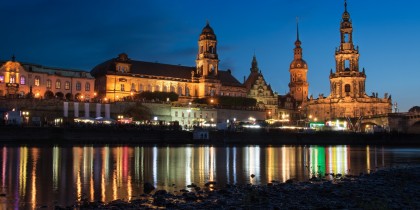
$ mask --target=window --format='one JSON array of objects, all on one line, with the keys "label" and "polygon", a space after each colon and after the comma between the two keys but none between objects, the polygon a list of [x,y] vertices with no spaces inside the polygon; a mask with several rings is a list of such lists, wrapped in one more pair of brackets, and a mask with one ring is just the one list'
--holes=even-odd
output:
[{"label": "window", "polygon": [[350,71],[350,61],[349,60],[345,60],[344,63],[345,72],[346,71]]},{"label": "window", "polygon": [[125,87],[124,84],[121,84],[121,91],[125,91]]},{"label": "window", "polygon": [[215,95],[215,90],[213,89],[210,90],[210,95],[213,96]]},{"label": "window", "polygon": [[170,92],[175,92],[175,87],[173,86],[170,87]]},{"label": "window", "polygon": [[155,88],[154,92],[160,91],[160,89],[159,85],[156,85]]},{"label": "window", "polygon": [[175,111],[175,117],[178,117],[178,111]]},{"label": "window", "polygon": [[163,92],[167,92],[167,86],[163,86]]},{"label": "window", "polygon": [[131,85],[131,91],[135,92],[136,91],[135,86],[135,84],[133,82]]},{"label": "window", "polygon": [[82,83],[78,82],[76,84],[76,90],[79,91],[81,90],[81,84]]},{"label": "window", "polygon": [[70,83],[71,82],[67,81],[65,83],[65,90],[69,90],[70,88]]},{"label": "window", "polygon": [[141,83],[139,86],[139,92],[143,92],[143,85]]},{"label": "window", "polygon": [[49,89],[51,89],[52,85],[52,81],[48,79],[47,82],[46,87]]},{"label": "window", "polygon": [[90,91],[90,83],[86,82],[88,83],[85,83],[85,91]]},{"label": "window", "polygon": [[36,76],[34,82],[35,86],[40,86],[40,77],[38,76]]},{"label": "window", "polygon": [[178,95],[181,96],[182,96],[182,87],[179,86],[178,89]]},{"label": "window", "polygon": [[61,89],[61,81],[60,80],[56,80],[55,88],[57,89]]},{"label": "window", "polygon": [[344,42],[347,43],[349,42],[349,35],[350,34],[346,33],[344,35]]},{"label": "window", "polygon": [[20,79],[20,83],[21,85],[25,85],[26,84],[26,80],[25,76],[21,76]]},{"label": "window", "polygon": [[186,96],[190,96],[190,91],[188,87],[186,87],[185,90],[185,94]]},{"label": "window", "polygon": [[15,83],[15,75],[10,75],[9,82],[10,83]]},{"label": "window", "polygon": [[152,90],[152,86],[149,84],[147,87],[147,91],[151,92]]},{"label": "window", "polygon": [[4,81],[4,76],[2,75],[0,75],[0,83],[3,83]]},{"label": "window", "polygon": [[347,97],[350,93],[351,88],[349,84],[346,84],[345,86],[345,90]]}]

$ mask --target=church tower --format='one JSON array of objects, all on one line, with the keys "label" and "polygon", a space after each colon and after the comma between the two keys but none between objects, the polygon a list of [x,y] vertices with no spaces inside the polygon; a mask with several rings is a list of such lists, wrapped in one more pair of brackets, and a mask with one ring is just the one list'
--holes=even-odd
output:
[{"label": "church tower", "polygon": [[340,26],[340,36],[341,42],[339,48],[335,50],[336,70],[334,74],[331,69],[330,76],[330,80],[331,98],[342,98],[347,97],[356,98],[360,98],[365,96],[365,81],[366,77],[364,69],[361,73],[359,70],[359,52],[358,47],[356,48],[354,47],[352,34],[353,30],[349,12],[347,10],[347,4],[345,0],[344,6],[344,10]]},{"label": "church tower", "polygon": [[212,77],[216,77],[218,74],[218,65],[219,63],[217,51],[217,41],[216,36],[212,28],[210,26],[208,21],[206,25],[203,29],[199,37],[198,46],[198,52],[196,61],[196,65],[197,71],[196,73],[198,77],[205,77],[203,78]]},{"label": "church tower", "polygon": [[290,73],[290,77],[289,90],[292,97],[300,104],[306,100],[308,95],[308,89],[309,85],[307,81],[307,74],[308,68],[306,63],[302,58],[302,54],[301,41],[299,40],[299,36],[298,23],[297,21],[297,40],[295,41],[294,56],[294,60],[291,62],[289,71]]}]

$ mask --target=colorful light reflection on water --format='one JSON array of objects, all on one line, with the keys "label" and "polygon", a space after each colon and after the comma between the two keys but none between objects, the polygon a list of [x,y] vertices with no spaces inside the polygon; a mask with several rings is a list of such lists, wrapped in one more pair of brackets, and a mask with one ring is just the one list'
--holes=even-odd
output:
[{"label": "colorful light reflection on water", "polygon": [[56,205],[67,206],[83,199],[106,202],[118,199],[131,200],[143,193],[143,183],[149,182],[159,189],[164,189],[170,192],[178,192],[192,183],[202,186],[209,181],[215,181],[221,186],[228,184],[265,184],[274,180],[284,182],[289,179],[306,180],[315,175],[323,175],[332,173],[349,174],[369,173],[379,168],[409,163],[413,164],[420,163],[420,149],[389,148],[370,146],[359,147],[343,146],[293,146],[271,147],[250,146],[238,147],[189,146],[163,147],[133,147],[129,146],[113,147],[104,146],[100,147],[87,146],[81,147],[23,147],[0,147],[1,182],[0,191],[0,209],[35,208],[42,206],[52,207]]}]

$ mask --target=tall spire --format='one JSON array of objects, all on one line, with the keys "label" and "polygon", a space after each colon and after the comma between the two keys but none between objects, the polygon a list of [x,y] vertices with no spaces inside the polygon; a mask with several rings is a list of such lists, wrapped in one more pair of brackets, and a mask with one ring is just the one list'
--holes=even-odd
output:
[{"label": "tall spire", "polygon": [[346,0],[344,0],[344,5],[346,13],[347,11],[347,4]]},{"label": "tall spire", "polygon": [[299,20],[297,15],[296,19],[296,23],[297,33],[297,40],[299,40],[299,29],[298,24]]},{"label": "tall spire", "polygon": [[257,61],[256,56],[254,51],[254,54],[252,62],[250,71],[253,72],[258,72],[259,70]]}]

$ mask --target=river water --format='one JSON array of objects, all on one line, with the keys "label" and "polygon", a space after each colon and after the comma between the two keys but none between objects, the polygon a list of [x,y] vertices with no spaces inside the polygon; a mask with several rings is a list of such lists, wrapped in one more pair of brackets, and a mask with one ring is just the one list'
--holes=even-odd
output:
[{"label": "river water", "polygon": [[420,163],[420,148],[385,147],[377,146],[243,146],[222,147],[185,145],[185,146],[91,146],[87,145],[70,147],[34,147],[18,146],[10,147],[6,146],[0,147],[0,209],[27,209],[43,207],[51,208],[56,205],[69,206],[82,199],[106,202],[117,199],[128,200],[134,199],[143,193],[143,183],[148,182],[161,189],[176,193],[193,183],[202,186],[209,181],[216,181],[219,186],[227,184],[265,184],[274,180],[283,182],[289,179],[307,180],[314,175],[323,175],[327,173],[359,175],[361,173],[370,173],[380,168],[411,165]]}]

